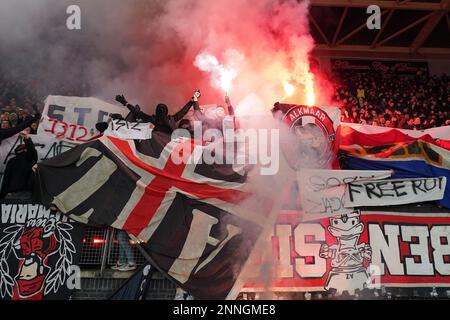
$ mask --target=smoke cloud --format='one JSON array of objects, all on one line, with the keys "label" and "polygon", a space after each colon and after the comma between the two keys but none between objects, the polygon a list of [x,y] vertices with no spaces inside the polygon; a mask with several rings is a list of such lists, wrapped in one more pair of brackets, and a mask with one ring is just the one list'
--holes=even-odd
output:
[{"label": "smoke cloud", "polygon": [[[158,102],[166,102],[173,111],[185,103],[196,89],[202,89],[201,103],[220,103],[223,99],[223,91],[212,84],[211,75],[199,69],[194,63],[198,55],[206,52],[216,57],[218,64],[226,66],[231,64],[236,72],[229,93],[234,103],[238,103],[250,94],[255,94],[269,107],[285,96],[284,85],[287,81],[297,89],[288,100],[300,103],[329,101],[326,94],[314,95],[314,86],[320,76],[309,71],[309,55],[314,45],[308,26],[308,2],[291,0],[226,0],[206,1],[184,0],[127,0],[78,0],[2,0],[0,4],[0,71],[9,78],[33,80],[43,96],[57,93],[58,87],[70,88],[80,86],[84,83],[90,85],[92,95],[111,101],[116,94],[123,93],[133,103],[139,103],[146,111],[151,111]],[[74,4],[81,8],[81,30],[70,30],[66,29],[67,7]]]},{"label": "smoke cloud", "polygon": [[[42,98],[49,94],[59,94],[61,85],[68,88],[90,85],[92,95],[112,102],[116,94],[124,94],[132,104],[138,103],[146,112],[152,112],[156,103],[165,102],[173,112],[185,103],[198,88],[202,93],[200,104],[223,103],[224,89],[228,90],[238,117],[257,115],[272,119],[270,123],[253,121],[248,128],[267,128],[279,126],[268,111],[276,101],[303,104],[327,105],[331,100],[332,86],[315,69],[312,73],[309,61],[314,42],[309,32],[308,17],[309,1],[283,0],[216,0],[212,1],[184,0],[78,0],[1,0],[0,5],[0,72],[8,79],[33,81]],[[282,164],[278,175],[270,177],[251,176],[253,184],[260,187],[255,193],[268,199],[274,198],[273,190],[281,190],[292,182],[292,171],[287,164]],[[66,29],[67,7],[74,4],[81,7],[81,30]],[[270,261],[262,265],[261,279],[269,288],[272,278],[273,267]],[[253,203],[243,205],[253,210]],[[223,87],[223,81],[231,82]],[[280,137],[288,137],[281,132]]]}]

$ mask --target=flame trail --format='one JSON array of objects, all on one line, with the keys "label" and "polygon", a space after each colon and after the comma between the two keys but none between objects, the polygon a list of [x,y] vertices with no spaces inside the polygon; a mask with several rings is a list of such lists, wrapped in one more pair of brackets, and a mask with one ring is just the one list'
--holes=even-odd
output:
[{"label": "flame trail", "polygon": [[284,98],[291,97],[295,92],[295,87],[290,82],[286,81],[284,83],[283,81],[284,92],[285,90],[285,95],[282,100],[284,100]]},{"label": "flame trail", "polygon": [[[231,90],[233,81],[237,76],[238,72],[236,68],[232,66],[230,61],[225,65],[220,64],[217,58],[213,55],[206,52],[203,52],[195,57],[194,65],[200,70],[206,72],[210,74],[210,78],[211,84],[214,88],[222,90],[226,95]],[[234,52],[238,55],[240,53]],[[227,52],[230,53],[230,51]]]}]

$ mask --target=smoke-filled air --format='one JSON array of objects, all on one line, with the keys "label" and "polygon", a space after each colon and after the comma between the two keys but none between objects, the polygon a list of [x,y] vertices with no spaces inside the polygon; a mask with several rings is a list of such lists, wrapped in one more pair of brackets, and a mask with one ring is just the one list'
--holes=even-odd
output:
[{"label": "smoke-filled air", "polygon": [[[201,104],[222,103],[224,93],[228,93],[237,107],[237,113],[248,113],[249,104],[256,96],[269,108],[277,101],[319,105],[329,102],[331,95],[318,86],[322,81],[320,74],[313,74],[310,69],[309,56],[314,44],[308,25],[308,2],[291,0],[222,0],[208,1],[186,0],[131,0],[127,1],[111,0],[87,1],[45,0],[0,1],[0,71],[8,77],[18,80],[28,78],[35,79],[35,85],[43,93],[59,94],[63,86],[65,94],[70,94],[72,88],[89,87],[91,95],[111,101],[116,94],[124,93],[131,103],[139,103],[144,110],[152,111],[157,102],[166,102],[173,111],[185,103],[196,89],[202,90]],[[70,30],[66,29],[67,6],[77,4],[81,9],[81,30]]]}]

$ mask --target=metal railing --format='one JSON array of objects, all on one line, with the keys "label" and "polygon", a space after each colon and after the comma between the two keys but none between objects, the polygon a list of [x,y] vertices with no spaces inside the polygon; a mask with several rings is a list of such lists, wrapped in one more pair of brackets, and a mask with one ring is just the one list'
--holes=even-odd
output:
[{"label": "metal railing", "polygon": [[104,249],[107,245],[108,241],[107,235],[108,231],[108,228],[102,228],[86,227],[85,233],[83,239],[81,255],[79,264],[82,265],[97,265],[97,266],[102,264],[102,260]]},{"label": "metal railing", "polygon": [[[119,254],[119,246],[118,241],[116,238],[116,229],[112,228],[107,228],[87,227],[84,235],[80,260],[79,265],[87,268],[100,269],[102,274],[104,270],[117,263]],[[130,244],[132,248],[135,259],[137,265],[142,265],[146,260],[137,248],[137,244],[130,240]]]},{"label": "metal railing", "polygon": [[[107,255],[107,262],[105,262],[109,265],[114,265],[118,261],[119,253],[119,245],[118,241],[116,237],[117,231],[117,229],[111,228],[110,229],[112,233],[111,236],[111,240],[109,243]],[[134,241],[130,240],[130,244],[132,248],[135,260],[137,264],[137,265],[141,265],[145,263],[147,261],[144,257],[140,252],[137,247],[137,245]]]}]

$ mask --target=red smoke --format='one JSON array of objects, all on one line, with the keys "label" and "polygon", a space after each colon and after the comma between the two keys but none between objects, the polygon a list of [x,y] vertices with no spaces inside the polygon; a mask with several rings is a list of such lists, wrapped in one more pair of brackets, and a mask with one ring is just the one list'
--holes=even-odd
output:
[{"label": "red smoke", "polygon": [[[224,91],[213,85],[210,73],[199,70],[194,64],[197,56],[205,52],[216,57],[221,65],[231,64],[238,71],[230,92],[231,99],[236,104],[250,94],[256,94],[269,109],[275,102],[284,100],[289,102],[320,105],[329,103],[331,99],[332,86],[317,70],[312,71],[309,62],[314,43],[309,31],[308,15],[310,6],[307,1],[283,0],[221,0],[207,1],[185,0],[171,0],[143,5],[137,8],[131,23],[135,31],[134,36],[146,50],[127,48],[128,54],[140,67],[138,72],[127,75],[131,84],[128,89],[137,97],[152,104],[162,101],[168,102],[173,108],[179,106],[190,97],[194,90],[202,89],[201,103],[222,103]],[[285,90],[287,82],[294,88],[289,97]],[[229,52],[239,53],[234,55]]]}]

